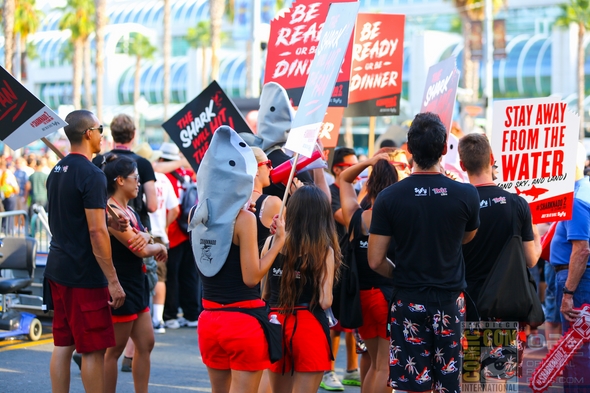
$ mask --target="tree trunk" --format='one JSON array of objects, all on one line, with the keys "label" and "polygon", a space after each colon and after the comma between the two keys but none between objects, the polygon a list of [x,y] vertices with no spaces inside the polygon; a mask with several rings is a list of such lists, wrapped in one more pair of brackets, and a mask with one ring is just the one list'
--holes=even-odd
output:
[{"label": "tree trunk", "polygon": [[201,77],[202,89],[204,89],[208,86],[209,82],[207,75],[207,57],[206,46],[201,46],[202,58],[202,64]]},{"label": "tree trunk", "polygon": [[578,23],[579,27],[578,36],[578,111],[580,119],[580,139],[582,142],[585,136],[584,127],[584,121],[585,115],[584,110],[585,88],[585,73],[584,66],[585,54],[583,42],[584,42],[585,29],[584,22]]},{"label": "tree trunk", "polygon": [[164,69],[163,71],[164,75],[163,86],[164,89],[163,94],[164,120],[168,120],[168,107],[170,103],[170,92],[171,88],[170,83],[170,72],[171,50],[171,35],[170,12],[170,0],[164,0],[164,40],[163,49],[164,61],[163,65]]},{"label": "tree trunk", "polygon": [[103,95],[104,81],[104,38],[105,34],[104,32],[106,24],[106,0],[95,0],[96,17],[96,45],[95,62],[96,74],[95,78],[96,100],[96,115],[98,119],[102,121],[103,115],[103,101],[104,93]]},{"label": "tree trunk", "polygon": [[20,49],[21,51],[20,62],[21,60],[21,65],[20,69],[21,73],[21,81],[25,82],[27,79],[27,65],[26,67],[27,60],[26,62],[27,51],[26,36],[21,35],[20,39],[21,39]]},{"label": "tree trunk", "polygon": [[221,47],[221,28],[224,12],[225,3],[224,0],[209,0],[211,24],[210,22],[211,40],[211,80],[219,80],[219,51]]},{"label": "tree trunk", "polygon": [[82,39],[80,37],[74,41],[73,66],[72,89],[72,104],[75,109],[81,109],[81,94],[82,76],[84,44]]},{"label": "tree trunk", "polygon": [[84,40],[84,56],[83,60],[84,74],[84,87],[85,107],[87,110],[91,110],[92,104],[92,84],[91,61],[91,54],[90,41],[88,38]]},{"label": "tree trunk", "polygon": [[140,97],[140,83],[141,61],[141,57],[137,55],[136,60],[134,79],[133,103],[134,105],[134,121],[136,130],[139,130],[139,123],[140,119],[139,118],[140,114],[139,111],[138,104]]},{"label": "tree trunk", "polygon": [[9,73],[13,74],[14,43],[14,24],[16,1],[14,0],[4,0],[3,14],[4,26],[4,35],[5,39],[4,43],[5,59],[5,68]]},{"label": "tree trunk", "polygon": [[[472,54],[470,44],[471,28],[471,24],[467,16],[463,16],[463,37],[464,41],[463,60],[463,81],[465,89],[473,89],[473,82],[474,78],[473,69],[473,62],[471,58]],[[475,93],[474,91],[472,98],[473,101]]]}]

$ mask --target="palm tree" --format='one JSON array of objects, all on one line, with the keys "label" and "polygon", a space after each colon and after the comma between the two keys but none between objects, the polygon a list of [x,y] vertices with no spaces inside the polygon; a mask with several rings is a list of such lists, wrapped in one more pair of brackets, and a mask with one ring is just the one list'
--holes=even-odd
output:
[{"label": "palm tree", "polygon": [[15,16],[16,0],[4,0],[3,11],[4,30],[4,34],[5,68],[9,73],[13,73],[13,62],[15,42],[14,41],[14,32]]},{"label": "palm tree", "polygon": [[201,50],[202,57],[201,58],[201,71],[200,69],[202,87],[203,89],[208,85],[209,79],[207,73],[207,61],[206,50],[209,46],[211,41],[210,28],[210,23],[207,21],[200,21],[197,26],[188,30],[186,40],[190,46]]},{"label": "palm tree", "polygon": [[134,92],[133,96],[134,106],[134,117],[136,128],[139,128],[139,111],[138,104],[140,97],[140,83],[141,61],[143,59],[151,59],[158,48],[152,45],[148,37],[138,33],[136,33],[131,37],[129,45],[129,55],[136,57],[136,61],[134,77]]},{"label": "palm tree", "polygon": [[95,0],[96,16],[95,14],[96,26],[95,42],[96,46],[95,61],[95,67],[96,109],[96,114],[98,119],[102,119],[103,112],[102,114],[104,79],[104,45],[105,29],[107,22],[106,0]]},{"label": "palm tree", "polygon": [[[221,47],[221,27],[223,18],[225,11],[226,0],[209,0],[210,15],[211,47],[211,79],[215,80],[219,80],[219,68],[220,62],[219,57],[219,51]],[[230,9],[234,9],[230,5]]]},{"label": "palm tree", "polygon": [[17,0],[16,3],[14,25],[14,33],[19,34],[20,40],[20,64],[21,80],[27,80],[26,66],[27,44],[27,39],[29,35],[35,33],[39,27],[42,16],[42,12],[36,8],[36,0]]},{"label": "palm tree", "polygon": [[[171,48],[171,35],[170,12],[171,5],[170,4],[170,0],[164,0],[164,14],[163,18],[164,30],[163,55],[164,68],[163,72],[164,74],[163,87],[164,89],[163,94],[164,116],[165,121],[167,118],[167,113],[170,100],[170,70]],[[167,137],[167,133],[165,133],[165,138]]]},{"label": "palm tree", "polygon": [[584,63],[585,59],[584,47],[583,43],[586,30],[590,29],[590,2],[587,0],[570,0],[570,3],[562,4],[560,6],[562,12],[556,21],[556,25],[568,27],[572,23],[578,25],[578,43],[577,47],[578,53],[577,75],[578,89],[578,113],[580,117],[580,140],[583,140],[585,136],[584,129],[584,108],[583,104],[585,96],[585,82]]},{"label": "palm tree", "polygon": [[[81,90],[84,44],[88,39],[94,28],[94,23],[93,18],[95,9],[93,0],[67,0],[67,4],[64,8],[64,14],[59,24],[60,30],[69,29],[71,33],[70,41],[74,44],[73,61],[72,98],[72,103],[76,109],[81,109]],[[90,78],[90,71],[88,68],[85,73]]]}]

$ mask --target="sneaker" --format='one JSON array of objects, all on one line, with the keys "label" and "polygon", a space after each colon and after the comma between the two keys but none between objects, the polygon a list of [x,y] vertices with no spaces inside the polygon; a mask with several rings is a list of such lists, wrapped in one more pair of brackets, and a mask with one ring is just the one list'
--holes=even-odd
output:
[{"label": "sneaker", "polygon": [[122,359],[121,371],[124,372],[131,372],[132,370],[132,362],[133,358],[131,358],[124,356],[123,361]]},{"label": "sneaker", "polygon": [[180,328],[180,325],[178,320],[176,319],[172,319],[170,320],[166,320],[164,324],[166,328],[172,329],[176,329]]},{"label": "sneaker", "polygon": [[193,320],[195,321],[188,320],[183,317],[179,317],[177,320],[179,324],[180,327],[197,327],[198,325],[198,320]]},{"label": "sneaker", "polygon": [[344,391],[344,387],[340,381],[338,379],[334,371],[330,371],[330,372],[324,374],[320,386],[322,389],[330,391]]},{"label": "sneaker", "polygon": [[79,352],[74,352],[72,358],[75,363],[76,363],[80,370],[81,370],[81,366],[82,358],[81,354],[77,353]]},{"label": "sneaker", "polygon": [[162,321],[153,324],[154,329],[154,333],[161,334],[165,333],[166,332],[164,322]]},{"label": "sneaker", "polygon": [[350,372],[346,372],[344,375],[342,382],[343,385],[354,386],[361,386],[360,374],[358,370],[358,369]]}]

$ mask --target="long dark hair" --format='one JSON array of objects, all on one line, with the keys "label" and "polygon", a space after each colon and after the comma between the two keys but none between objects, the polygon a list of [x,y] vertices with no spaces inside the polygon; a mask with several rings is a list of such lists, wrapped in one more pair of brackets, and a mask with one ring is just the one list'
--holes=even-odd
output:
[{"label": "long dark hair", "polygon": [[121,177],[125,178],[134,173],[137,168],[136,162],[125,156],[120,156],[120,157],[113,153],[109,153],[104,156],[104,163],[102,169],[106,176],[107,180],[107,193],[112,196],[116,189],[115,185],[117,177],[121,176]]},{"label": "long dark hair", "polygon": [[384,159],[380,159],[373,167],[373,169],[366,184],[367,194],[367,199],[372,203],[376,198],[379,192],[398,181],[398,175],[397,171],[390,162]]},{"label": "long dark hair", "polygon": [[[319,302],[319,295],[322,284],[322,279],[328,274],[325,262],[331,246],[334,251],[334,275],[336,281],[341,261],[341,256],[331,207],[327,197],[318,187],[307,185],[298,189],[291,197],[288,204],[285,224],[286,238],[282,253],[284,257],[283,271],[279,294],[279,307],[287,313],[292,313],[296,302],[308,280],[312,280],[313,293],[310,308],[315,307]],[[300,288],[296,291],[296,270],[300,271]],[[298,270],[296,264],[301,258],[301,264]]]}]

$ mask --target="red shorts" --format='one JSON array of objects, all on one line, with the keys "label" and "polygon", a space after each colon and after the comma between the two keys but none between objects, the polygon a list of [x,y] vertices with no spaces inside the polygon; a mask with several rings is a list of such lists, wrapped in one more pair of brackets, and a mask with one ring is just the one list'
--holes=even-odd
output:
[{"label": "red shorts", "polygon": [[[330,349],[326,335],[321,325],[315,316],[309,310],[297,310],[295,315],[287,315],[274,312],[270,314],[276,314],[278,319],[283,326],[283,346],[284,350],[283,357],[278,362],[274,363],[270,366],[270,371],[277,373],[283,373],[283,364],[285,373],[291,372],[294,363],[294,370],[298,372],[321,372],[331,370],[330,353]],[[297,319],[297,326],[295,332],[293,330]]]},{"label": "red shorts", "polygon": [[150,310],[149,306],[143,310],[138,313],[129,315],[112,315],[112,322],[115,323],[121,323],[130,322],[138,319],[139,314],[147,312],[151,311]]},{"label": "red shorts", "polygon": [[115,339],[110,307],[108,303],[110,297],[108,288],[77,288],[67,287],[49,280],[54,307],[53,328],[54,345],[64,347],[74,345],[78,353],[89,353],[115,346]]},{"label": "red shorts", "polygon": [[339,320],[338,323],[329,329],[332,331],[338,332],[338,333],[342,332],[347,333],[352,333],[353,331],[353,329],[344,328],[341,326]]},{"label": "red shorts", "polygon": [[363,340],[372,339],[378,337],[389,340],[386,333],[388,320],[388,303],[381,290],[377,288],[366,290],[360,290],[360,296],[363,322],[362,326],[358,328],[358,332]]},{"label": "red shorts", "polygon": [[256,371],[267,369],[270,365],[268,342],[260,324],[254,317],[241,312],[227,311],[215,311],[216,308],[222,309],[228,307],[254,308],[266,306],[262,300],[246,301],[223,305],[203,299],[202,303],[205,310],[199,316],[197,329],[199,346],[203,362],[207,367],[223,370]]}]

